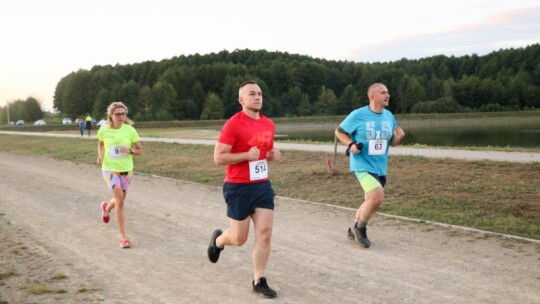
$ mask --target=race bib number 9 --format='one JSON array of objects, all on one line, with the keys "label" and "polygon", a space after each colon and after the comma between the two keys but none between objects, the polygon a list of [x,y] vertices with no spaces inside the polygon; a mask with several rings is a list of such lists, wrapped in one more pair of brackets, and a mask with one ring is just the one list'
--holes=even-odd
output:
[{"label": "race bib number 9", "polygon": [[109,155],[110,159],[119,159],[127,157],[127,153],[121,153],[120,150],[121,147],[117,146],[113,147],[110,147],[109,151]]},{"label": "race bib number 9", "polygon": [[265,160],[251,161],[249,163],[250,179],[251,181],[264,179],[268,177],[268,170],[266,158]]},{"label": "race bib number 9", "polygon": [[385,140],[369,140],[369,147],[368,154],[371,155],[380,155],[385,154],[387,147],[387,141]]}]

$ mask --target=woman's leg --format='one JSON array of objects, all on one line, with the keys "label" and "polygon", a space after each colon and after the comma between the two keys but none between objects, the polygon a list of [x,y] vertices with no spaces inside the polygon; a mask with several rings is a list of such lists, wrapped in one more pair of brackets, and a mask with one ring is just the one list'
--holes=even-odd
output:
[{"label": "woman's leg", "polygon": [[116,208],[115,215],[117,225],[122,239],[127,239],[127,236],[125,230],[124,202],[127,195],[127,191],[122,191],[120,187],[114,187],[111,192],[113,197],[108,207],[109,212],[114,208]]}]

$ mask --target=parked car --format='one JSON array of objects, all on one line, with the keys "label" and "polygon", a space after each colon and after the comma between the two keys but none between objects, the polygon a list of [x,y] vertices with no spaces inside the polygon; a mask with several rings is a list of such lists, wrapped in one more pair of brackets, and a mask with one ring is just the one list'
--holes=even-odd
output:
[{"label": "parked car", "polygon": [[40,120],[35,121],[33,125],[36,126],[42,126],[46,125],[46,122],[44,120],[40,119]]},{"label": "parked car", "polygon": [[16,123],[17,126],[24,126],[25,124],[24,120],[18,120]]},{"label": "parked car", "polygon": [[72,120],[69,118],[63,118],[62,123],[64,125],[70,125],[72,124]]}]

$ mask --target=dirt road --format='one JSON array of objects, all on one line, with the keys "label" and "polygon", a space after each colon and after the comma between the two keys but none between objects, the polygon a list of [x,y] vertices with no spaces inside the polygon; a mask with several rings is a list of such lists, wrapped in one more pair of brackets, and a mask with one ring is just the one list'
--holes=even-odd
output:
[{"label": "dirt road", "polygon": [[367,251],[346,238],[346,231],[353,218],[354,210],[313,204],[280,198],[276,200],[276,221],[268,274],[269,283],[278,293],[278,298],[273,300],[263,299],[251,291],[251,273],[250,250],[253,238],[242,248],[227,247],[217,264],[211,264],[206,258],[206,247],[213,229],[226,226],[225,205],[219,188],[153,176],[136,175],[126,202],[127,229],[133,242],[133,249],[121,250],[114,219],[108,225],[101,223],[99,202],[109,197],[98,167],[35,157],[26,157],[0,152],[0,303],[322,303],[540,303],[540,244],[426,224],[422,224],[376,216],[368,228],[374,245]]}]

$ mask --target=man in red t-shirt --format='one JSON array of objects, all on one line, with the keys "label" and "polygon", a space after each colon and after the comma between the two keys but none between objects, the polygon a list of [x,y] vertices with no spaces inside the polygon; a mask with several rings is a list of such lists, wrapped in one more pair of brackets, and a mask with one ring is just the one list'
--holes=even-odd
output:
[{"label": "man in red t-shirt", "polygon": [[223,190],[224,197],[227,204],[227,214],[231,226],[223,231],[218,229],[213,232],[208,249],[208,257],[212,263],[216,263],[224,246],[242,246],[247,240],[251,221],[253,221],[255,236],[252,255],[254,272],[253,290],[268,298],[276,298],[276,292],[269,287],[265,275],[267,262],[269,257],[273,224],[274,194],[268,175],[268,168],[267,161],[277,161],[281,159],[281,154],[279,150],[274,148],[274,139],[275,127],[272,121],[260,113],[263,104],[262,91],[255,81],[246,81],[239,87],[239,102],[242,106],[242,110],[230,118],[223,127],[215,147],[214,158],[217,165],[227,165],[226,174]]}]

